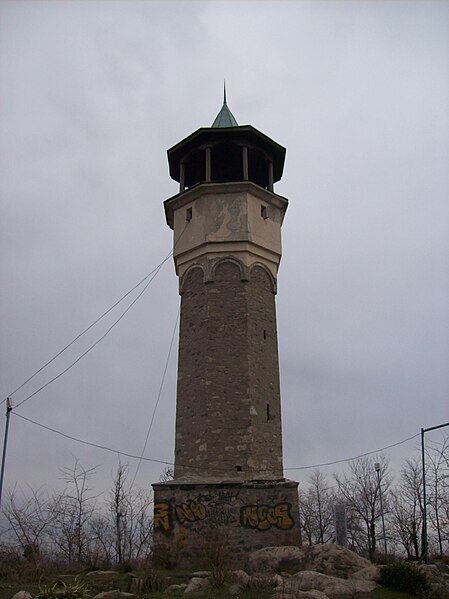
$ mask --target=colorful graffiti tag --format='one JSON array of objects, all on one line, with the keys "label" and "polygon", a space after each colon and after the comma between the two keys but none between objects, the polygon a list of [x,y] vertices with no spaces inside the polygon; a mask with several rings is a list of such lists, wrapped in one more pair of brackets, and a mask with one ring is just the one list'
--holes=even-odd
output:
[{"label": "colorful graffiti tag", "polygon": [[[155,531],[160,531],[164,533],[170,533],[174,525],[174,517],[180,525],[200,522],[206,520],[212,525],[226,525],[232,521],[232,505],[218,502],[204,503],[200,501],[187,500],[188,501],[176,505],[170,501],[157,503],[154,507],[154,525]],[[240,506],[240,526],[265,531],[273,527],[283,530],[290,530],[294,525],[294,520],[291,514],[291,503],[282,502],[274,505],[261,505],[253,504]]]},{"label": "colorful graffiti tag", "polygon": [[273,526],[283,530],[290,530],[295,524],[290,512],[291,506],[288,502],[282,502],[272,506],[266,505],[245,505],[240,508],[240,522],[242,526],[256,529],[262,531],[268,530]]},{"label": "colorful graffiti tag", "polygon": [[197,503],[193,501],[188,501],[185,503],[175,505],[175,511],[178,521],[182,524],[187,521],[190,522],[195,522],[200,521],[205,519],[207,515],[207,510],[205,505],[201,503]]},{"label": "colorful graffiti tag", "polygon": [[172,527],[172,520],[171,516],[170,503],[158,503],[154,505],[154,526],[155,530],[161,530],[164,532],[169,532]]}]

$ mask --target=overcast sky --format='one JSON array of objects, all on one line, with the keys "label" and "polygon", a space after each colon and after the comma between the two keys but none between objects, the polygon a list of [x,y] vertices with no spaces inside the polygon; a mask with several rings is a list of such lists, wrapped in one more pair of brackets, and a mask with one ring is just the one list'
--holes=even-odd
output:
[{"label": "overcast sky", "polygon": [[[301,467],[354,456],[407,439],[427,427],[449,422],[449,175],[449,2],[372,1],[222,2],[95,1],[23,2],[0,2],[1,393],[3,399],[152,270],[171,251],[172,235],[164,219],[163,201],[177,192],[177,184],[169,178],[166,150],[200,127],[210,126],[221,106],[223,81],[226,77],[229,105],[239,124],[251,124],[287,148],[284,176],[274,190],[290,200],[283,228],[283,256],[279,273],[277,303],[282,391],[285,467]],[[5,485],[59,486],[60,469],[78,459],[86,468],[97,466],[96,484],[101,490],[109,487],[118,455],[76,443],[21,419],[19,414],[72,436],[132,454],[141,453],[155,405],[178,312],[177,278],[170,258],[142,296],[107,337],[67,373],[12,412]],[[173,461],[177,355],[175,342],[145,456],[169,462]],[[12,397],[16,405],[64,369],[101,336],[121,313],[121,306]],[[158,480],[164,466],[146,461],[141,465],[136,483],[142,488]],[[418,456],[418,438],[385,453],[396,467],[404,457]],[[309,470],[286,471],[290,478],[305,482]],[[137,462],[123,457],[134,475]],[[3,403],[0,426],[4,429]]]}]

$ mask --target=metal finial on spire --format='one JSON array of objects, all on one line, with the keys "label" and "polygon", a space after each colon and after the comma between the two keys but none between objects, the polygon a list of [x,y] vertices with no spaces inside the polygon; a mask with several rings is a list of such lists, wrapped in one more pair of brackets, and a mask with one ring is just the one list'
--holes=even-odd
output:
[{"label": "metal finial on spire", "polygon": [[226,90],[226,82],[224,79],[223,98],[223,105],[220,111],[214,121],[211,127],[214,128],[226,128],[238,126],[237,122],[227,105]]}]

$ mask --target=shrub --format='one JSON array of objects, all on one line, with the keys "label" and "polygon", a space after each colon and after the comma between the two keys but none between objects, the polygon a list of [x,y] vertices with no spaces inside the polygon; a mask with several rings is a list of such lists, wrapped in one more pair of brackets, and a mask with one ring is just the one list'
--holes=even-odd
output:
[{"label": "shrub", "polygon": [[167,580],[161,573],[156,570],[152,568],[147,568],[144,572],[142,577],[143,579],[143,586],[142,590],[149,593],[160,592],[164,591],[167,586]]},{"label": "shrub", "polygon": [[407,563],[397,563],[383,566],[380,571],[380,584],[396,590],[408,592],[419,597],[426,597],[430,594],[431,587],[427,580],[426,575],[411,564]]},{"label": "shrub", "polygon": [[34,599],[87,599],[90,595],[90,590],[87,584],[79,582],[77,578],[72,582],[67,584],[61,581],[58,581],[53,585],[45,587],[41,587],[37,594],[34,597]]}]

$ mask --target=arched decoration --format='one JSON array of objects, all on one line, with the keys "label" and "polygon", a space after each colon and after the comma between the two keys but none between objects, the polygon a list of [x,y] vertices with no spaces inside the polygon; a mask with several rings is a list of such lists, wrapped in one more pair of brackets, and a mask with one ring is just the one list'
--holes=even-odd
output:
[{"label": "arched decoration", "polygon": [[256,262],[251,265],[249,270],[250,282],[255,273],[253,272],[257,269],[263,271],[266,276],[268,285],[269,285],[272,293],[275,294],[277,293],[277,283],[275,278],[268,268],[264,264],[259,262]]},{"label": "arched decoration", "polygon": [[216,272],[217,268],[222,264],[227,262],[235,265],[239,268],[240,272],[240,277],[242,281],[249,281],[248,271],[247,267],[239,260],[232,256],[225,256],[227,257],[220,258],[213,262],[211,266],[210,273],[210,277],[207,282],[215,282]]},{"label": "arched decoration", "polygon": [[202,282],[204,283],[206,279],[205,270],[202,264],[196,263],[188,268],[179,280],[179,293],[181,296],[184,292],[188,279],[196,275],[195,271],[200,271],[201,273]]}]

